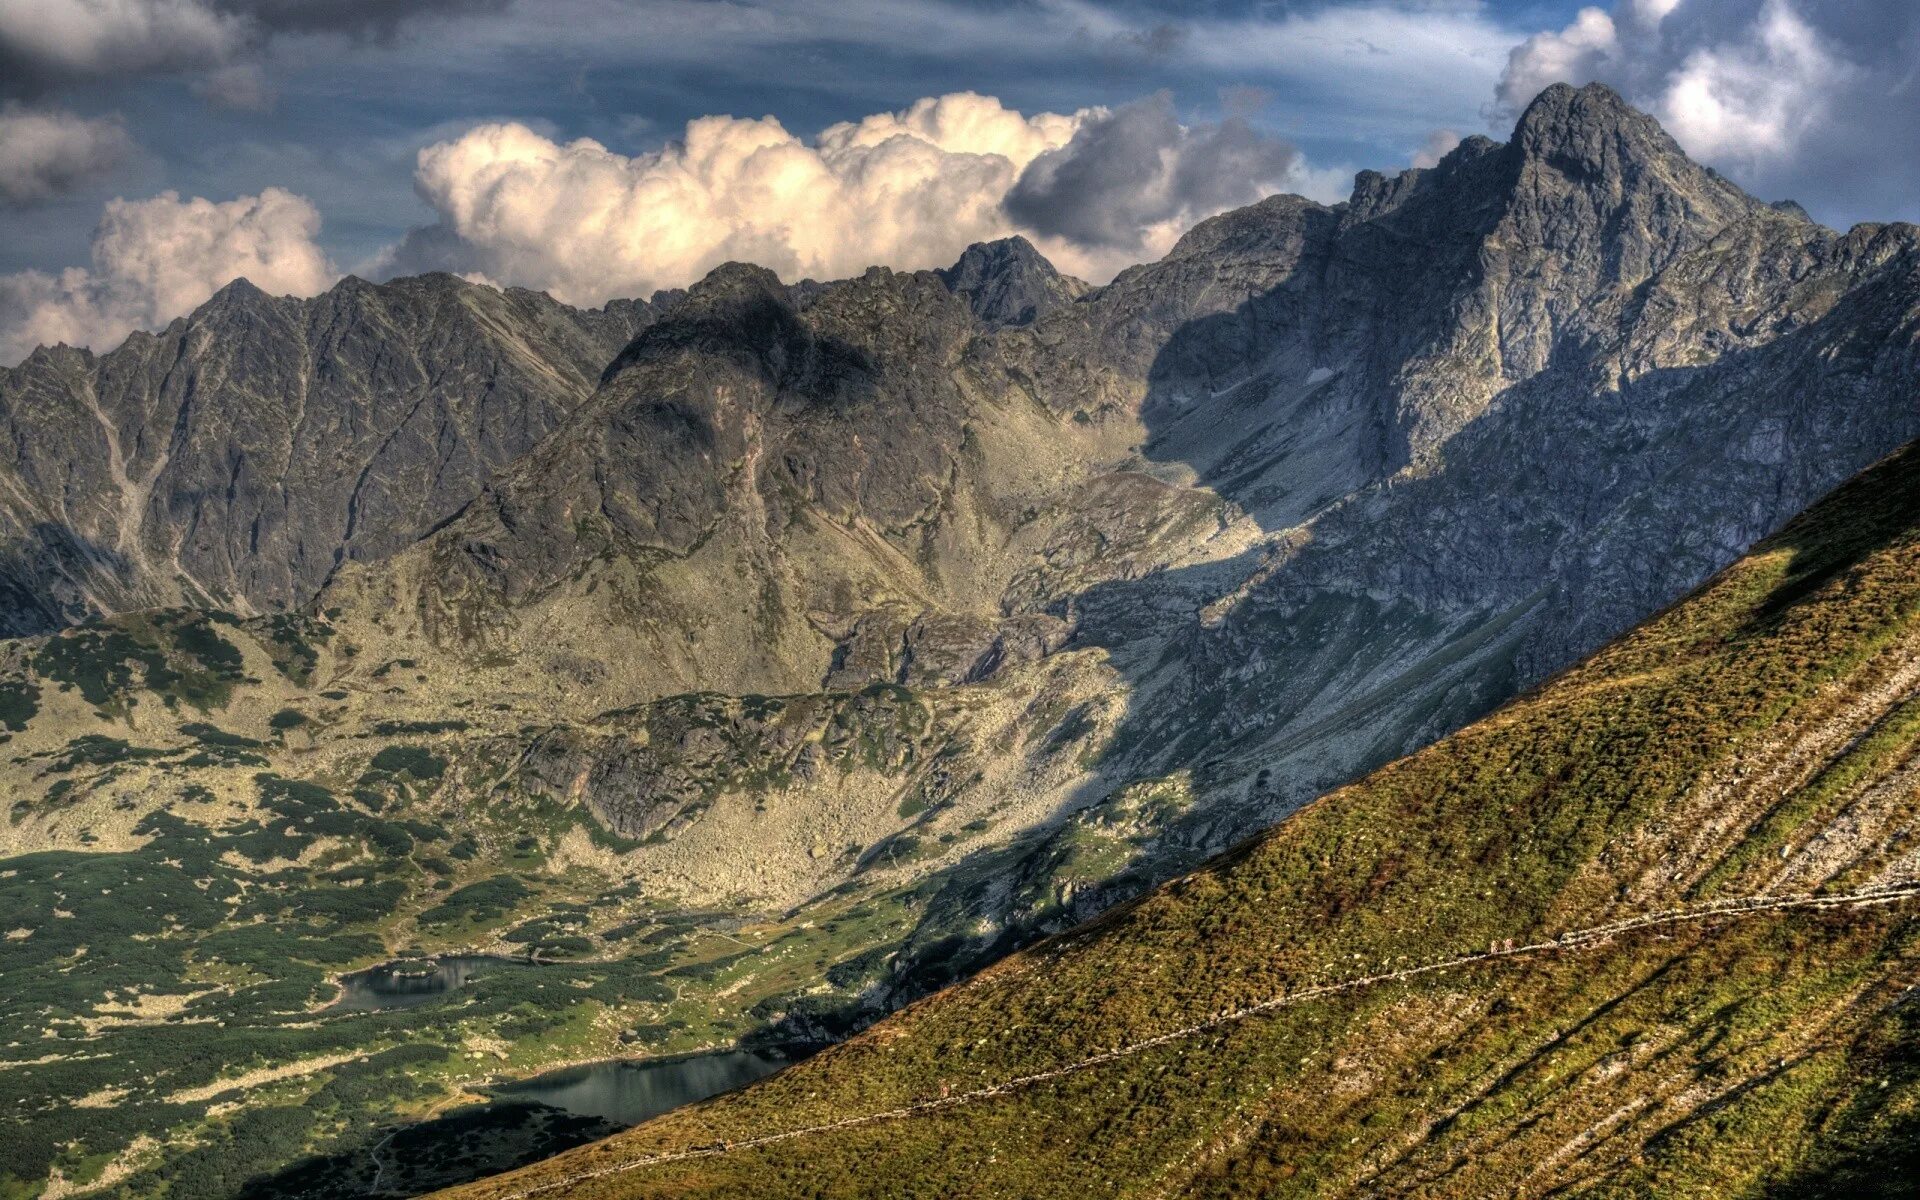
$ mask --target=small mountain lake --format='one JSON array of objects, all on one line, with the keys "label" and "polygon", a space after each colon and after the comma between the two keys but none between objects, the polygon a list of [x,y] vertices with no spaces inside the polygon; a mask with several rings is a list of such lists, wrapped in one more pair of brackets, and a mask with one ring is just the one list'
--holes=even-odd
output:
[{"label": "small mountain lake", "polygon": [[565,1069],[490,1087],[487,1100],[426,1121],[369,1134],[364,1146],[309,1159],[275,1176],[248,1182],[236,1200],[361,1200],[368,1196],[416,1196],[503,1172],[601,1138],[672,1109],[754,1081],[793,1061],[778,1051],[735,1051],[642,1062],[613,1061]]},{"label": "small mountain lake", "polygon": [[481,955],[452,955],[429,959],[398,961],[381,964],[339,977],[342,995],[324,1012],[335,1013],[407,1008],[435,1002],[464,987],[475,975],[483,970],[530,967],[534,965],[523,960]]},{"label": "small mountain lake", "polygon": [[766,1051],[738,1050],[696,1055],[679,1059],[635,1062],[612,1061],[554,1071],[493,1088],[495,1103],[536,1103],[622,1126],[634,1125],[665,1112],[750,1083],[789,1064],[790,1058]]},{"label": "small mountain lake", "polygon": [[[787,1066],[794,1058],[776,1048],[718,1051],[670,1059],[608,1061],[560,1069],[485,1086],[485,1100],[424,1121],[371,1135],[365,1146],[308,1159],[273,1177],[250,1181],[238,1200],[357,1200],[368,1195],[412,1196],[490,1176],[611,1134],[671,1110],[745,1085]],[[508,973],[554,971],[558,965],[511,957],[473,954],[398,959],[339,976],[340,996],[322,1012],[336,1015],[413,1008],[449,1000],[465,988]]]}]

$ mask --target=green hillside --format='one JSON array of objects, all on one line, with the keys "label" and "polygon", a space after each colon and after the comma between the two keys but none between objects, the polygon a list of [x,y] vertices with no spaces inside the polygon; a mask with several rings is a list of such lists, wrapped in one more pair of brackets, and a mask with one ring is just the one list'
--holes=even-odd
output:
[{"label": "green hillside", "polygon": [[1920,976],[1920,803],[1920,451],[1909,448],[1847,485],[1690,597],[1581,665],[1468,729],[1320,800],[1266,835],[1087,927],[1024,952],[761,1084],[458,1194],[469,1197],[753,1196],[1909,1195],[1920,1152],[1920,1007],[1906,1002]]}]

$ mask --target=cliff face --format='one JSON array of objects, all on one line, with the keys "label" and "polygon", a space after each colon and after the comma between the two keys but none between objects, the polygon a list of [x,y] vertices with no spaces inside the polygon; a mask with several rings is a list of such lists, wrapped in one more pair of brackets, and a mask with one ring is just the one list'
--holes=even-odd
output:
[{"label": "cliff face", "polygon": [[1362,176],[1343,207],[1280,196],[1200,225],[1163,259],[1082,296],[1016,305],[1031,321],[1004,321],[1002,300],[1051,282],[1022,244],[974,249],[954,270],[787,288],[761,270],[725,267],[619,356],[599,393],[467,512],[393,563],[348,580],[336,602],[377,617],[389,638],[492,653],[593,703],[686,690],[805,691],[826,681],[907,681],[935,655],[943,678],[978,679],[1007,657],[1097,646],[1124,678],[1107,779],[1199,766],[1205,791],[1249,804],[1252,823],[1454,727],[1673,599],[1833,485],[1920,431],[1913,395],[1920,236],[1904,225],[1836,233],[1748,196],[1686,158],[1657,124],[1602,87],[1544,92],[1505,146],[1474,138],[1432,170]]},{"label": "cliff face", "polygon": [[1862,227],[1842,235],[1750,198],[1687,159],[1655,123],[1602,88],[1553,88],[1538,98],[1506,146],[1470,139],[1433,170],[1361,176],[1350,204],[1331,210],[1281,197],[1201,225],[1167,258],[993,346],[1010,377],[1059,412],[1131,415],[1144,433],[1131,464],[1163,480],[1205,488],[1260,528],[1259,540],[1218,566],[1036,585],[1036,603],[1075,613],[1077,642],[1107,646],[1157,702],[1136,705],[1126,743],[1162,769],[1204,763],[1215,785],[1247,797],[1262,818],[1454,727],[1674,599],[1836,483],[1920,431],[1915,394],[1920,240],[1912,226]]}]

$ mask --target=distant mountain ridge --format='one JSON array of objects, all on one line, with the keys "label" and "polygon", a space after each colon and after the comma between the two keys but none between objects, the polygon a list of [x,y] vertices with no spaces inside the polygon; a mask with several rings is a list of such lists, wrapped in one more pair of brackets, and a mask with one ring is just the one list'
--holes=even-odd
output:
[{"label": "distant mountain ridge", "polygon": [[502,467],[533,448],[593,389],[604,366],[658,311],[648,302],[619,302],[593,312],[576,311],[535,292],[494,290],[440,274],[375,286],[352,277],[311,301],[269,297],[242,279],[160,334],[139,333],[104,357],[70,349],[40,350],[0,377],[0,420],[11,448],[0,530],[6,544],[0,630],[15,634],[56,628],[87,615],[177,602],[264,612],[308,603],[342,560],[391,555],[458,510]]},{"label": "distant mountain ridge", "polygon": [[[1473,138],[1432,170],[1360,177],[1351,203],[1330,208],[1283,196],[1199,225],[1166,257],[1012,328],[987,328],[932,275],[872,271],[860,279],[790,290],[757,268],[723,267],[623,353],[598,394],[478,504],[386,568],[357,573],[335,601],[388,622],[396,643],[483,647],[518,665],[548,653],[569,690],[596,701],[698,688],[788,692],[859,678],[971,678],[1016,647],[1100,646],[1128,682],[1128,772],[1192,766],[1228,744],[1239,761],[1222,772],[1250,797],[1261,770],[1282,781],[1253,803],[1266,815],[1449,729],[1676,597],[1841,479],[1920,431],[1911,340],[1920,282],[1920,234],[1904,225],[1834,233],[1749,196],[1687,159],[1657,124],[1602,87],[1544,92],[1505,146]],[[588,594],[615,596],[632,653],[604,654],[604,632]]]}]

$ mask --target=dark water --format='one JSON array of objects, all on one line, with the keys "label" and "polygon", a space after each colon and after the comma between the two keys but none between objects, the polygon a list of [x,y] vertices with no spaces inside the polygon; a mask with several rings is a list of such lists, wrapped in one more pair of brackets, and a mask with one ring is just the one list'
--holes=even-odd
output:
[{"label": "dark water", "polygon": [[447,956],[434,959],[383,964],[340,977],[343,995],[325,1011],[344,1012],[405,1008],[435,1002],[464,987],[469,980],[482,970],[527,965],[503,958],[484,956]]},{"label": "dark water", "polygon": [[608,1062],[556,1071],[498,1087],[494,1093],[497,1103],[540,1103],[578,1116],[595,1117],[620,1126],[636,1124],[667,1111],[750,1083],[787,1065],[787,1057],[760,1051],[727,1051],[659,1062]]},{"label": "dark water", "polygon": [[610,1135],[627,1126],[762,1077],[792,1061],[776,1052],[730,1051],[652,1063],[608,1063],[557,1071],[495,1088],[490,1100],[423,1122],[368,1134],[364,1143],[352,1150],[311,1158],[271,1177],[253,1180],[241,1189],[235,1200],[365,1200],[369,1196],[415,1196],[494,1175]]}]

